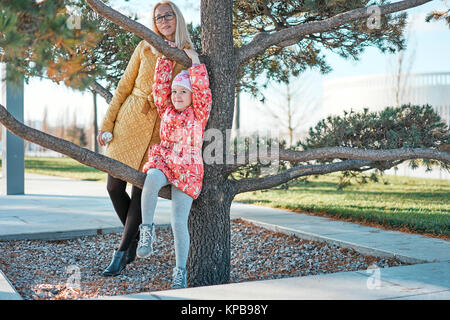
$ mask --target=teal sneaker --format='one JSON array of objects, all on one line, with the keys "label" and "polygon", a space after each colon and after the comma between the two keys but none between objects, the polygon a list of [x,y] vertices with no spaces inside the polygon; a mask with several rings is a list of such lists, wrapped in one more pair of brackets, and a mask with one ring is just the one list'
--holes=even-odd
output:
[{"label": "teal sneaker", "polygon": [[156,238],[154,224],[148,225],[150,224],[142,224],[139,226],[140,234],[140,238],[138,244],[137,250],[136,251],[136,255],[140,258],[145,258],[151,255],[153,251],[153,244]]},{"label": "teal sneaker", "polygon": [[173,272],[172,279],[172,283],[171,287],[172,289],[176,289],[187,288],[187,272],[185,268],[174,267]]}]

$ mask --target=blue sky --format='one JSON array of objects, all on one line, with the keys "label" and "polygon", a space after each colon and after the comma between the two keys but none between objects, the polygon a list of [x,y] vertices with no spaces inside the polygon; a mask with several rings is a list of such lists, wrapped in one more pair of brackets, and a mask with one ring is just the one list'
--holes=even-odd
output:
[{"label": "blue sky", "polygon": [[[437,2],[439,4],[440,1],[433,1],[432,3],[408,11],[412,20],[412,26],[410,31],[409,44],[407,47],[407,53],[415,49],[416,53],[411,72],[423,72],[450,71],[450,29],[442,22],[432,22],[428,23],[424,21],[426,13],[431,11],[437,7],[433,2]],[[394,55],[381,53],[378,49],[370,47],[364,53],[359,61],[346,60],[334,54],[328,54],[327,59],[334,70],[327,76],[331,78],[346,76],[368,74],[376,74],[389,72],[389,61]]]},{"label": "blue sky", "polygon": [[[411,72],[419,72],[450,71],[450,29],[442,22],[436,22],[428,23],[424,22],[425,15],[433,10],[446,8],[441,0],[436,0],[423,6],[408,10],[413,22],[411,29],[411,43],[407,50],[407,56],[415,50],[415,57],[412,64]],[[62,121],[76,112],[78,124],[86,124],[91,123],[92,96],[88,93],[80,93],[50,82],[36,79],[25,86],[25,119],[37,120],[42,118],[44,107],[48,107],[50,121]],[[322,80],[349,76],[388,73],[393,72],[392,67],[393,55],[385,54],[374,48],[367,48],[358,61],[346,60],[332,53],[326,53],[327,60],[334,70],[325,76],[315,72],[307,72],[308,78],[312,83],[311,89],[315,96],[320,100]],[[245,119],[256,116],[265,105],[260,105],[256,108],[259,102],[249,96],[244,94],[241,99],[242,108],[241,113],[241,124],[243,129],[251,130],[262,129],[270,123],[270,119],[256,122],[246,122]],[[127,3],[123,0],[110,0],[111,5],[116,9],[124,13],[134,12],[138,14],[140,22],[148,26],[149,19],[153,1],[143,0],[131,0]],[[180,3],[187,22],[200,23],[199,1],[174,1]],[[107,104],[99,97],[99,123],[107,109]],[[269,99],[273,94],[273,90],[265,92]]]}]

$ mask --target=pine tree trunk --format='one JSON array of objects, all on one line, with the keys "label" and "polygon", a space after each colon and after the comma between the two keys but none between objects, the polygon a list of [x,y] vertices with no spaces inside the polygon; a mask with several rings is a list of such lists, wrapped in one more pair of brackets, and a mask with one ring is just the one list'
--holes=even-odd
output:
[{"label": "pine tree trunk", "polygon": [[[213,99],[213,105],[206,129],[218,129],[222,133],[223,141],[224,164],[205,164],[202,192],[192,205],[189,222],[189,228],[191,236],[191,243],[188,264],[189,286],[197,286],[228,283],[230,275],[230,207],[235,193],[231,184],[223,173],[225,162],[225,142],[227,130],[232,130],[236,76],[236,63],[233,49],[232,26],[232,0],[219,1],[203,0],[201,9],[202,19],[202,42],[203,54],[206,60]],[[209,144],[205,140],[204,148]]]},{"label": "pine tree trunk", "polygon": [[199,286],[228,283],[230,276],[231,247],[230,242],[230,209],[234,194],[232,189],[230,183],[225,180],[219,181],[210,179],[207,172],[200,197],[194,202],[190,213],[189,226],[191,242],[190,243],[190,252],[188,262],[189,286]]},{"label": "pine tree trunk", "polygon": [[93,96],[93,133],[91,138],[92,140],[92,149],[93,151],[98,153],[99,151],[99,146],[97,140],[98,127],[97,118],[97,93],[94,91],[92,92]]}]

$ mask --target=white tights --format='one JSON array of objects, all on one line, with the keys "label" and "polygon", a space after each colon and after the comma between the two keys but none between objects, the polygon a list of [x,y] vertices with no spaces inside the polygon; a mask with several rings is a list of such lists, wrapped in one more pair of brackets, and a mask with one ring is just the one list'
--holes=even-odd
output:
[{"label": "white tights", "polygon": [[[193,198],[171,184],[171,195],[172,199],[171,216],[171,224],[174,237],[174,241],[176,260],[176,267],[186,268],[187,258],[188,256],[190,240],[188,228],[188,219],[193,199]],[[154,214],[160,189],[169,183],[164,173],[160,170],[155,168],[151,168],[147,172],[141,199],[142,209],[142,224],[152,224],[154,219]]]}]

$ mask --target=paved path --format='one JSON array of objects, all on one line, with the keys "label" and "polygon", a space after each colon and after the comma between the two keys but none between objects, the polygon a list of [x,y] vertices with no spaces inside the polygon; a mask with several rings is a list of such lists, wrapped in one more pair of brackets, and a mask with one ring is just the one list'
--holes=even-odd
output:
[{"label": "paved path", "polygon": [[[379,269],[370,273],[365,270],[303,277],[258,281],[129,295],[114,297],[102,297],[106,299],[147,299],[151,300],[170,299],[304,299],[450,299],[450,242],[443,240],[393,231],[388,231],[356,224],[269,208],[233,203],[231,210],[231,218],[241,218],[267,228],[308,239],[325,241],[358,250],[359,252],[378,256],[395,257],[416,265]],[[121,225],[112,208],[104,183],[83,181],[37,175],[26,174],[25,195],[13,196],[0,196],[0,240],[21,239],[62,239],[91,234],[113,232],[121,230]],[[169,224],[170,201],[161,199],[158,203],[155,218],[156,224]],[[0,299],[21,299],[0,271]]]}]

